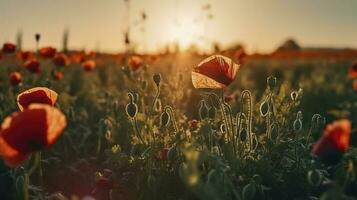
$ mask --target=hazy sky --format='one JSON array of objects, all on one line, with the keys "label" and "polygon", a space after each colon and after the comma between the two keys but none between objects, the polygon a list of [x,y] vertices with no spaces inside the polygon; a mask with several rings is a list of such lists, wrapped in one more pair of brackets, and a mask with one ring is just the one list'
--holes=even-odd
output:
[{"label": "hazy sky", "polygon": [[[77,48],[98,48],[102,50],[114,52],[123,49],[123,33],[130,21],[131,26],[132,39],[141,50],[154,50],[169,42],[176,41],[185,46],[192,42],[196,43],[206,49],[210,41],[217,41],[227,46],[233,42],[243,42],[249,51],[269,51],[275,49],[279,43],[290,37],[295,38],[301,45],[317,46],[357,47],[357,0],[130,0],[130,14],[124,0],[0,0],[0,43],[7,41],[15,41],[15,35],[21,29],[25,38],[23,44],[25,48],[34,48],[34,34],[38,32],[42,34],[42,45],[49,45],[60,47],[63,31],[67,26],[70,30],[70,47]],[[146,12],[148,17],[146,23],[140,23],[142,10]],[[207,3],[212,7],[208,10],[201,9]],[[210,13],[214,15],[213,19],[209,20],[206,16]]]}]

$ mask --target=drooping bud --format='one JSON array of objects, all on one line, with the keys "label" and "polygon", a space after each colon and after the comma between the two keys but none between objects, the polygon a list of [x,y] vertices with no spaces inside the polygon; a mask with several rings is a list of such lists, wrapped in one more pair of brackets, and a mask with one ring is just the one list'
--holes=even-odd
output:
[{"label": "drooping bud", "polygon": [[160,127],[163,127],[168,125],[170,121],[170,116],[169,114],[166,110],[161,114],[160,119]]},{"label": "drooping bud", "polygon": [[296,119],[293,124],[293,130],[296,132],[300,131],[302,128],[302,120],[300,119]]},{"label": "drooping bud", "polygon": [[41,35],[38,33],[35,34],[35,39],[37,43],[40,41]]},{"label": "drooping bud", "polygon": [[260,112],[263,117],[264,117],[268,114],[269,110],[269,105],[267,101],[265,101],[261,103],[260,108]]},{"label": "drooping bud", "polygon": [[138,110],[138,108],[135,102],[134,101],[134,97],[132,93],[128,93],[128,94],[130,101],[126,106],[126,112],[128,116],[132,118],[136,117]]},{"label": "drooping bud", "polygon": [[308,173],[307,178],[310,185],[315,187],[319,186],[322,182],[323,177],[321,173],[317,170],[310,170]]},{"label": "drooping bud", "polygon": [[291,98],[294,102],[295,101],[298,99],[298,92],[294,91],[292,92],[291,93]]},{"label": "drooping bud", "polygon": [[277,82],[277,78],[273,76],[269,76],[267,79],[267,84],[270,90],[273,90],[276,86]]},{"label": "drooping bud", "polygon": [[201,100],[199,111],[199,115],[201,120],[203,120],[207,118],[208,116],[208,108],[205,101],[203,100]]},{"label": "drooping bud", "polygon": [[161,80],[161,75],[162,74],[158,73],[153,75],[153,79],[157,87],[159,87]]}]

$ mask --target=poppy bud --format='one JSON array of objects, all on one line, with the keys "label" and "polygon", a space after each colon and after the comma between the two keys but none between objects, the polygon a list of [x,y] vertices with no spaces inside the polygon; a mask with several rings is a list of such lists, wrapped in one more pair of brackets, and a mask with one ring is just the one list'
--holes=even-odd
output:
[{"label": "poppy bud", "polygon": [[210,119],[214,119],[216,115],[217,112],[215,107],[213,106],[211,107],[210,107],[208,111],[208,115]]},{"label": "poppy bud", "polygon": [[160,119],[160,127],[167,126],[168,126],[168,125],[170,121],[170,116],[167,111],[165,111],[161,114]]},{"label": "poppy bud", "polygon": [[296,132],[300,131],[302,128],[302,120],[300,119],[296,119],[293,124],[293,130]]},{"label": "poppy bud", "polygon": [[246,141],[248,134],[246,130],[247,129],[242,129],[240,132],[239,136],[241,141]]},{"label": "poppy bud", "polygon": [[267,84],[270,90],[273,90],[275,87],[277,83],[277,78],[273,76],[269,76],[267,79]]},{"label": "poppy bud", "polygon": [[208,117],[208,108],[204,100],[202,100],[200,105],[199,112],[200,119],[203,120]]},{"label": "poppy bud", "polygon": [[263,101],[265,102],[261,103],[260,108],[260,112],[263,117],[265,117],[268,113],[269,109],[269,105],[267,101]]},{"label": "poppy bud", "polygon": [[298,97],[298,92],[294,91],[291,93],[291,99],[294,101],[296,101]]},{"label": "poppy bud", "polygon": [[159,72],[158,74],[155,74],[153,75],[153,79],[157,87],[158,87],[161,81],[161,76]]},{"label": "poppy bud", "polygon": [[38,33],[37,34],[36,32],[35,37],[36,42],[39,42],[40,40],[41,35]]},{"label": "poppy bud", "polygon": [[134,118],[136,115],[138,111],[138,108],[136,104],[132,102],[129,102],[131,103],[127,104],[126,108],[126,112],[129,117]]},{"label": "poppy bud", "polygon": [[321,173],[317,170],[310,170],[308,173],[308,174],[307,178],[310,185],[316,187],[320,185],[322,181],[323,177]]},{"label": "poppy bud", "polygon": [[162,109],[162,104],[160,99],[157,99],[155,103],[155,110],[156,112],[160,112]]}]

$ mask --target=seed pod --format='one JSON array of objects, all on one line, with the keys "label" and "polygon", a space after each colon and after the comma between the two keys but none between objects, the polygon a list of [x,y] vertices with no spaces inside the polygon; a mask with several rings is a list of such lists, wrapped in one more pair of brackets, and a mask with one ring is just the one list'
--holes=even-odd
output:
[{"label": "seed pod", "polygon": [[250,183],[246,185],[245,185],[242,191],[243,200],[250,200],[254,199],[256,192],[256,186],[254,184]]},{"label": "seed pod", "polygon": [[208,117],[208,108],[204,100],[201,100],[201,102],[199,110],[199,115],[201,120],[203,120]]},{"label": "seed pod", "polygon": [[138,110],[138,108],[136,104],[132,102],[131,102],[127,104],[126,108],[126,112],[128,116],[132,118],[136,117]]},{"label": "seed pod", "polygon": [[277,78],[273,76],[269,76],[267,79],[267,84],[270,90],[273,90],[275,87],[277,83]]},{"label": "seed pod", "polygon": [[161,79],[161,75],[162,74],[158,73],[153,75],[153,79],[157,87],[160,85]]},{"label": "seed pod", "polygon": [[296,114],[296,119],[301,119],[301,121],[303,117],[302,112],[303,111],[298,111],[297,116]]},{"label": "seed pod", "polygon": [[296,119],[293,124],[293,130],[296,132],[301,131],[302,127],[302,123],[301,119]]},{"label": "seed pod", "polygon": [[36,42],[39,42],[41,36],[38,32],[37,34],[36,32],[35,37]]},{"label": "seed pod", "polygon": [[291,93],[291,98],[294,102],[295,101],[298,99],[298,92],[294,91],[292,92]]},{"label": "seed pod", "polygon": [[321,172],[320,172],[317,170],[310,170],[308,173],[308,174],[307,178],[310,185],[315,187],[319,186],[322,182],[323,177],[322,176]]},{"label": "seed pod", "polygon": [[269,105],[267,101],[263,101],[265,102],[261,103],[260,108],[260,112],[263,117],[264,117],[268,114],[269,110]]},{"label": "seed pod", "polygon": [[208,111],[208,115],[210,119],[214,119],[216,115],[217,112],[215,107],[213,106],[211,107],[210,107]]},{"label": "seed pod", "polygon": [[170,116],[168,112],[166,111],[165,111],[161,114],[160,119],[160,127],[168,126],[168,125],[170,121]]}]

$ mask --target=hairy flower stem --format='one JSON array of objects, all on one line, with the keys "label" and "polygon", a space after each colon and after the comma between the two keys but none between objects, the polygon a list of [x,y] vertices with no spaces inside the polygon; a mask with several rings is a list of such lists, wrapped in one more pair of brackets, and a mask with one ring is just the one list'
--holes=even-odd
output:
[{"label": "hairy flower stem", "polygon": [[138,137],[142,144],[146,144],[145,143],[142,137],[141,138],[141,133],[138,126],[137,118],[135,117],[133,120],[135,130],[136,134],[137,138]]},{"label": "hairy flower stem", "polygon": [[156,94],[152,103],[152,105],[150,109],[150,113],[149,116],[152,116],[154,110],[155,104],[160,94],[161,89],[160,91],[160,85],[157,85],[157,89]]},{"label": "hairy flower stem", "polygon": [[177,125],[176,118],[173,111],[173,108],[169,106],[165,106],[165,108],[164,108],[166,112],[168,112],[170,116],[173,123],[174,128],[176,133],[178,133],[179,130]]},{"label": "hairy flower stem", "polygon": [[242,110],[241,108],[242,112],[244,107],[245,101],[246,98],[247,100],[247,108],[248,106],[247,113],[247,130],[249,137],[249,152],[251,152],[255,149],[253,146],[253,134],[251,128],[252,130],[252,99],[251,92],[247,90],[244,90],[241,95],[242,103]]}]

